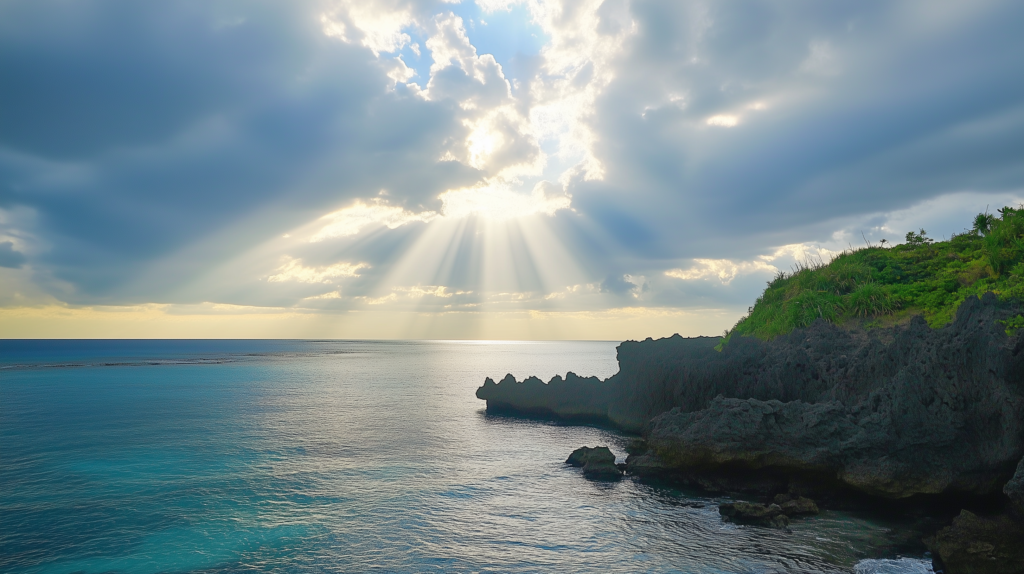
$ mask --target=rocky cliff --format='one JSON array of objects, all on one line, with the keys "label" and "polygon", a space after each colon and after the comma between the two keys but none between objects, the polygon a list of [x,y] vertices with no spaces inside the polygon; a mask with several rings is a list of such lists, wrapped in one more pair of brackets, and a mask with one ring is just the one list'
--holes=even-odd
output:
[{"label": "rocky cliff", "polygon": [[476,392],[490,410],[603,420],[630,432],[644,432],[657,463],[642,461],[640,467],[689,475],[726,471],[755,475],[823,477],[874,496],[901,498],[919,494],[949,494],[991,495],[1000,492],[1024,454],[1024,336],[1008,337],[1003,322],[1020,310],[990,294],[980,298],[970,297],[960,306],[952,323],[934,330],[919,318],[890,328],[862,331],[819,322],[766,342],[750,337],[736,337],[720,352],[714,349],[720,338],[673,338],[623,343],[618,349],[620,372],[605,381],[571,375],[546,383],[534,378],[520,383],[510,376],[496,384],[489,380]]}]

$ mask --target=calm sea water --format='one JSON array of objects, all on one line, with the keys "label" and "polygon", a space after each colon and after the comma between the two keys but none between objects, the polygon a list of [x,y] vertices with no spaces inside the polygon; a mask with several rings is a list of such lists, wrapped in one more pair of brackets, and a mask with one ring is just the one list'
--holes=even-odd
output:
[{"label": "calm sea water", "polygon": [[576,446],[608,445],[621,457],[627,436],[608,430],[486,415],[474,392],[485,376],[577,374],[605,377],[616,372],[615,343],[589,342],[528,343],[285,341],[0,341],[0,571],[8,573],[302,572],[861,572],[930,573],[923,558],[888,556],[889,525],[860,516],[833,512],[794,523],[792,532],[724,524],[716,511],[719,500],[626,479],[617,483],[590,482],[562,462]]}]

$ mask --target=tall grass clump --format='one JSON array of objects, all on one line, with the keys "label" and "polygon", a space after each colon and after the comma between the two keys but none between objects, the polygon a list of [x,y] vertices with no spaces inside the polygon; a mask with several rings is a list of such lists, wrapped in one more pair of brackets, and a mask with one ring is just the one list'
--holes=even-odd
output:
[{"label": "tall grass clump", "polygon": [[[907,233],[903,244],[885,247],[886,243],[843,252],[827,263],[821,260],[801,262],[789,273],[781,272],[774,277],[749,311],[726,335],[723,345],[734,335],[751,336],[767,340],[820,320],[839,325],[856,319],[869,328],[888,316],[895,320],[919,313],[935,328],[952,321],[957,307],[968,297],[994,292],[1002,298],[1024,300],[1024,207],[998,209],[999,216],[982,213],[973,219],[973,228],[946,241],[935,242],[924,229]],[[1024,326],[1023,319],[1007,323],[1007,332],[1014,332]]]}]

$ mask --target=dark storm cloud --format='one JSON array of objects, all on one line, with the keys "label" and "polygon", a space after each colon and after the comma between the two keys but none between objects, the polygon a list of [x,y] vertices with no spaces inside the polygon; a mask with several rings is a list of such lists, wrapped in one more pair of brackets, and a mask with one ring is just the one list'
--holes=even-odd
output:
[{"label": "dark storm cloud", "polygon": [[[822,238],[835,229],[817,225],[835,218],[889,211],[956,191],[997,191],[1024,188],[1024,73],[1024,5],[1017,2],[964,3],[760,2],[691,2],[635,1],[630,5],[638,29],[615,64],[616,77],[599,99],[591,123],[599,142],[594,152],[607,169],[604,182],[577,182],[572,189],[576,210],[608,225],[640,257],[735,256],[740,249]],[[736,117],[736,126],[708,125],[709,118],[720,115]]]}]

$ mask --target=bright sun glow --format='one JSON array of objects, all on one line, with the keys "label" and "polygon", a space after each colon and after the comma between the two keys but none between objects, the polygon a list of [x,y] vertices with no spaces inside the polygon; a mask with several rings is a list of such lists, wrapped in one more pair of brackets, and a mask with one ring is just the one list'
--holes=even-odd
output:
[{"label": "bright sun glow", "polygon": [[737,116],[729,115],[716,115],[707,119],[706,123],[711,126],[728,127],[733,127],[737,125],[739,120]]},{"label": "bright sun glow", "polygon": [[443,204],[442,212],[446,218],[461,218],[475,215],[494,220],[508,220],[538,214],[551,216],[557,211],[570,208],[571,199],[568,195],[545,193],[543,185],[539,185],[529,194],[513,191],[509,187],[500,185],[488,186],[450,190],[440,195]]}]

